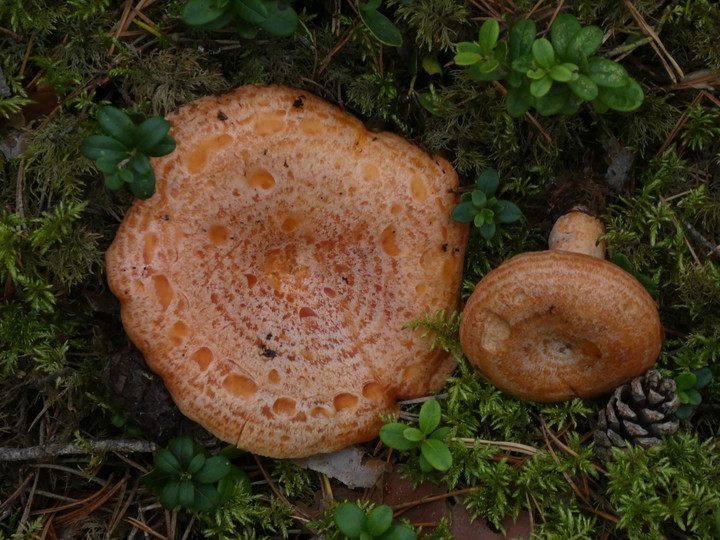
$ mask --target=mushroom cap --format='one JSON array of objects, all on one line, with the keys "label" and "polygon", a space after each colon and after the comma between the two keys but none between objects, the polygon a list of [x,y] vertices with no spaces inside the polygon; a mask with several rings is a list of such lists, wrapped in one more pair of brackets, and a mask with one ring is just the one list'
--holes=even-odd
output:
[{"label": "mushroom cap", "polygon": [[161,376],[181,411],[222,439],[254,453],[276,457],[302,457],[374,438],[383,424],[379,416],[397,411],[396,400],[417,397],[440,389],[455,362],[445,351],[428,351],[428,340],[402,326],[427,312],[457,308],[467,230],[449,218],[457,199],[448,191],[459,183],[450,163],[430,155],[395,134],[369,132],[359,120],[307,92],[279,86],[248,86],[186,105],[168,116],[178,148],[172,154],[151,161],[157,177],[155,195],[132,205],[106,255],[109,286],[121,302],[124,328],[151,368]]},{"label": "mushroom cap", "polygon": [[568,213],[557,219],[551,231],[548,239],[549,249],[556,249],[578,253],[583,253],[604,259],[605,255],[605,241],[597,241],[606,232],[601,220],[582,211],[576,210]]},{"label": "mushroom cap", "polygon": [[487,274],[479,283],[469,299],[462,316],[460,337],[465,355],[497,387],[516,396],[542,402],[561,401],[576,397],[589,398],[605,393],[647,370],[657,358],[664,335],[654,300],[636,279],[616,265],[589,255],[552,250],[517,255]]}]

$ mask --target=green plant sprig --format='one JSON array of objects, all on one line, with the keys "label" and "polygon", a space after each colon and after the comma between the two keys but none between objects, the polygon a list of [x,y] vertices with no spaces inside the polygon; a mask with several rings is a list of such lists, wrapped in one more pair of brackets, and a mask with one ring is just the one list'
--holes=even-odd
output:
[{"label": "green plant sprig", "polygon": [[419,448],[421,453],[419,459],[420,468],[424,472],[429,472],[434,469],[443,472],[448,470],[452,465],[452,455],[445,442],[451,429],[450,427],[438,427],[441,420],[441,408],[437,400],[433,399],[422,404],[419,416],[418,427],[414,427],[401,423],[394,422],[385,424],[380,431],[380,438],[384,444],[391,448],[403,451],[407,451]]},{"label": "green plant sprig", "polygon": [[625,112],[636,110],[643,102],[644,94],[640,86],[619,63],[605,58],[593,56],[602,43],[603,31],[597,26],[582,26],[573,14],[560,14],[550,29],[550,39],[538,38],[535,22],[529,19],[521,19],[510,29],[508,41],[499,40],[499,23],[491,18],[481,25],[477,42],[461,42],[456,45],[455,64],[469,67],[468,74],[471,79],[479,81],[505,80],[509,86],[506,104],[508,112],[512,117],[519,117],[532,108],[544,116],[576,113],[583,102],[591,102],[598,112],[605,112],[609,109]]},{"label": "green plant sprig", "polygon": [[451,217],[458,223],[473,223],[479,230],[482,237],[488,240],[494,236],[497,230],[497,223],[512,223],[520,219],[522,215],[521,210],[512,202],[498,199],[494,196],[499,184],[499,175],[495,169],[487,168],[481,172],[476,181],[476,190],[461,195],[461,202],[452,210]]},{"label": "green plant sprig", "polygon": [[168,509],[183,508],[199,512],[208,512],[230,499],[239,484],[245,492],[250,493],[250,480],[243,471],[231,463],[228,455],[238,450],[233,447],[228,447],[218,455],[211,457],[207,449],[194,443],[188,434],[172,439],[166,448],[159,451],[154,458],[155,469],[142,476],[141,480],[158,494],[161,504]]},{"label": "green plant sprig", "polygon": [[417,536],[413,529],[400,525],[393,525],[393,512],[390,506],[384,505],[376,506],[368,514],[355,503],[345,502],[337,506],[334,512],[333,519],[338,528],[344,535],[353,540],[370,540],[374,539],[385,540],[416,540]]},{"label": "green plant sprig", "polygon": [[675,378],[677,388],[676,394],[680,400],[681,404],[674,414],[681,419],[687,419],[693,416],[697,406],[702,403],[702,396],[700,391],[710,383],[713,377],[712,371],[707,366],[694,371],[682,373]]},{"label": "green plant sprig", "polygon": [[288,2],[273,0],[189,0],[185,5],[182,11],[182,19],[186,24],[205,30],[217,30],[234,24],[237,32],[242,38],[253,39],[261,28],[270,34],[282,37],[290,36],[294,33],[299,23],[298,15]]},{"label": "green plant sprig", "polygon": [[81,151],[84,156],[95,161],[97,169],[104,174],[105,184],[109,189],[118,190],[125,184],[129,185],[134,196],[145,200],[153,195],[155,186],[155,175],[150,163],[149,157],[158,157],[171,153],[176,147],[175,139],[168,134],[170,123],[162,117],[152,117],[144,120],[138,125],[124,112],[112,106],[106,106],[99,109],[97,119],[104,134],[87,136],[83,141]]}]

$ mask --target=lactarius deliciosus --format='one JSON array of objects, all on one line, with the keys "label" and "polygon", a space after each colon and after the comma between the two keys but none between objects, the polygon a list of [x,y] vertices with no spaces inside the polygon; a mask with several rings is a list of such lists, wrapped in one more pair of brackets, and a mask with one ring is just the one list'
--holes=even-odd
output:
[{"label": "lactarius deliciosus", "polygon": [[572,212],[559,220],[550,236],[550,251],[519,254],[490,272],[478,283],[463,312],[460,335],[464,353],[487,379],[501,389],[519,397],[544,402],[560,401],[577,397],[588,398],[602,394],[643,373],[654,363],[660,350],[664,334],[654,300],[636,278],[604,258],[604,249],[597,241],[603,230],[599,220],[581,212]]},{"label": "lactarius deliciosus", "polygon": [[151,161],[157,176],[156,193],[148,200],[134,202],[106,256],[109,285],[121,301],[124,327],[151,367],[163,378],[180,410],[219,437],[252,452],[275,457],[299,457],[335,450],[376,436],[382,424],[379,414],[396,412],[396,399],[414,398],[439,389],[455,365],[451,356],[440,350],[428,351],[428,340],[401,327],[431,311],[457,308],[467,228],[450,220],[458,178],[448,162],[430,155],[396,135],[369,132],[359,120],[307,92],[279,86],[248,86],[224,95],[203,98],[169,115],[178,148],[172,154]]}]

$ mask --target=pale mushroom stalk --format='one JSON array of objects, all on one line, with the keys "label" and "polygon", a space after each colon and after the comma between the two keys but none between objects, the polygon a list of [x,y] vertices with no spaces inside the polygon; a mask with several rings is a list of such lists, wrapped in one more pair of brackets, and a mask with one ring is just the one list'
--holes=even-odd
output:
[{"label": "pale mushroom stalk", "polygon": [[647,370],[657,358],[664,334],[655,302],[636,279],[616,265],[604,260],[605,246],[598,240],[605,231],[600,220],[580,211],[573,211],[557,220],[549,239],[550,249],[543,252],[531,252],[517,255],[489,273],[478,284],[463,312],[460,335],[464,353],[486,378],[501,389],[522,398],[548,402],[584,397],[593,397],[609,391]]}]

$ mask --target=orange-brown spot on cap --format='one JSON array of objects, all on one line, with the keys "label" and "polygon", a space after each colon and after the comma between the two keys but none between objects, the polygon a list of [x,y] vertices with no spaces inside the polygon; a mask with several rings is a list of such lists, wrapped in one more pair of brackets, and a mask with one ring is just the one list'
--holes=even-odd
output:
[{"label": "orange-brown spot on cap", "polygon": [[235,374],[231,374],[224,378],[222,385],[225,389],[235,396],[246,399],[255,394],[258,390],[258,386],[253,379],[246,376]]},{"label": "orange-brown spot on cap", "polygon": [[214,358],[212,351],[207,347],[201,347],[190,355],[190,359],[197,363],[198,367],[204,372],[212,362]]},{"label": "orange-brown spot on cap", "polygon": [[381,243],[382,248],[385,253],[391,256],[398,256],[400,253],[400,249],[396,242],[395,235],[395,231],[393,226],[387,226],[382,232],[380,237]]},{"label": "orange-brown spot on cap", "polygon": [[211,154],[216,153],[228,146],[233,142],[233,137],[226,133],[220,133],[211,135],[203,139],[194,146],[186,158],[185,164],[189,173],[194,174],[199,173],[205,169],[208,160]]},{"label": "orange-brown spot on cap", "polygon": [[334,412],[327,408],[318,406],[313,408],[310,413],[311,418],[331,418],[334,416]]},{"label": "orange-brown spot on cap", "polygon": [[159,241],[157,234],[149,232],[144,235],[143,239],[144,243],[143,252],[143,260],[145,265],[151,264]]},{"label": "orange-brown spot on cap", "polygon": [[420,176],[414,175],[410,182],[410,189],[412,197],[416,201],[422,203],[426,202],[428,198],[428,189],[426,184],[424,180]]},{"label": "orange-brown spot on cap", "polygon": [[308,307],[303,307],[299,310],[299,314],[300,318],[312,317],[316,317],[318,316],[316,312],[312,309]]},{"label": "orange-brown spot on cap", "polygon": [[385,390],[383,386],[376,382],[367,382],[363,387],[362,393],[364,397],[370,400],[380,401],[386,399],[386,394]]},{"label": "orange-brown spot on cap", "polygon": [[267,136],[282,131],[286,126],[285,115],[284,111],[270,111],[272,112],[261,113],[257,115],[255,127],[256,134],[262,136]]},{"label": "orange-brown spot on cap", "polygon": [[355,395],[350,393],[340,393],[335,396],[333,400],[334,407],[338,411],[355,408],[359,402],[359,398]]},{"label": "orange-brown spot on cap", "polygon": [[164,312],[166,310],[172,301],[174,295],[172,287],[167,277],[161,274],[152,275],[152,280],[157,298]]},{"label": "orange-brown spot on cap", "polygon": [[281,381],[281,376],[280,374],[277,370],[273,369],[268,373],[268,380],[270,383],[277,384]]},{"label": "orange-brown spot on cap", "polygon": [[212,225],[208,230],[208,234],[210,241],[214,244],[218,245],[222,245],[227,243],[231,235],[229,230],[227,227],[220,225]]},{"label": "orange-brown spot on cap", "polygon": [[176,346],[178,346],[182,344],[185,338],[189,335],[190,329],[187,324],[182,321],[176,321],[170,329],[168,333],[168,337],[172,343]]},{"label": "orange-brown spot on cap", "polygon": [[300,124],[300,130],[306,135],[315,135],[322,134],[326,129],[325,125],[323,122],[316,119],[309,116],[304,118]]},{"label": "orange-brown spot on cap", "polygon": [[268,190],[275,186],[276,182],[275,178],[270,172],[263,168],[253,167],[248,170],[245,179],[247,185],[252,188],[260,188],[264,190]]},{"label": "orange-brown spot on cap", "polygon": [[290,398],[286,398],[282,397],[284,398],[279,398],[274,401],[272,409],[277,414],[288,416],[295,414],[296,408],[296,401]]}]

